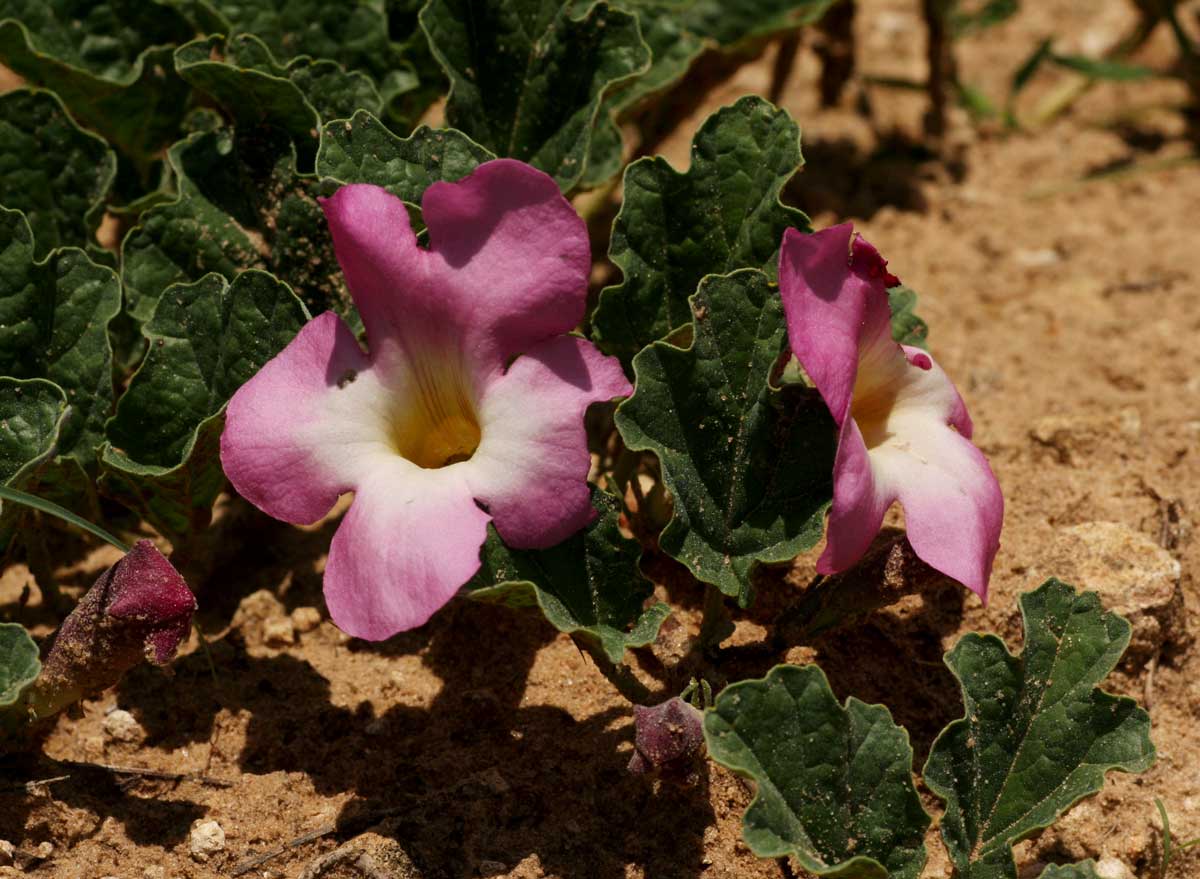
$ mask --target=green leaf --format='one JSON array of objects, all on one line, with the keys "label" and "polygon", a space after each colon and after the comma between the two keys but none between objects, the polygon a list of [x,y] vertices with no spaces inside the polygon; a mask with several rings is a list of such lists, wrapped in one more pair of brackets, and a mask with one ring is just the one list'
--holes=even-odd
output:
[{"label": "green leaf", "polygon": [[[20,380],[8,377],[0,377],[0,484],[21,490],[27,490],[35,485],[56,449],[68,410],[66,395],[60,387],[43,379]],[[0,504],[0,548],[7,547],[26,511],[18,505]]]},{"label": "green leaf", "polygon": [[419,16],[432,50],[452,82],[446,113],[447,122],[498,155],[522,159],[554,176],[564,191],[571,190],[585,174],[593,129],[605,94],[624,79],[647,69],[651,56],[640,34],[636,16],[596,2],[574,18],[570,0],[431,0]]},{"label": "green leaf", "polygon": [[507,547],[490,524],[482,553],[482,568],[465,588],[472,599],[519,608],[538,607],[550,623],[567,634],[578,634],[593,639],[614,663],[621,662],[625,649],[652,644],[670,608],[661,602],[642,610],[653,589],[637,570],[641,546],[619,533],[620,503],[616,497],[596,488],[591,498],[600,515],[591,526],[560,544],[547,550],[517,550]]},{"label": "green leaf", "polygon": [[325,126],[317,159],[317,174],[339,183],[370,183],[380,186],[414,206],[419,206],[425,189],[436,181],[456,181],[470,174],[479,164],[492,158],[492,154],[456,130],[420,127],[407,138],[399,138],[370,113],[359,111],[351,119],[333,121]]},{"label": "green leaf", "polygon": [[303,166],[310,169],[317,149],[321,121],[350,115],[360,107],[379,113],[382,102],[370,78],[359,72],[348,73],[333,61],[314,61],[306,56],[295,59],[286,67],[275,61],[267,47],[254,35],[242,34],[231,38],[213,36],[191,42],[179,48],[175,54],[176,69],[183,78],[229,111],[238,127],[249,128],[258,125],[274,125],[286,131],[296,145]]},{"label": "green leaf", "polygon": [[741,681],[726,688],[705,715],[704,730],[709,753],[717,762],[754,781],[758,792],[743,817],[743,838],[759,857],[793,856],[812,874],[850,879],[917,879],[926,859],[923,837],[931,819],[923,810],[912,780],[913,753],[906,731],[894,723],[884,705],[868,705],[852,697],[839,706],[823,672],[816,666],[777,665],[764,679]]},{"label": "green leaf", "polygon": [[950,17],[951,26],[956,39],[991,28],[1009,19],[1019,11],[1019,0],[980,0],[980,2],[970,3],[960,2],[955,5]]},{"label": "green leaf", "polygon": [[187,108],[188,87],[174,72],[169,44],[192,38],[192,28],[180,13],[154,0],[113,0],[86,4],[75,0],[0,0],[0,60],[31,83],[55,91],[77,120],[101,134],[145,170],[155,152],[172,139]]},{"label": "green leaf", "polygon": [[24,690],[35,680],[41,669],[38,647],[24,627],[16,623],[0,623],[0,709],[14,705],[20,698]]},{"label": "green leaf", "polygon": [[695,0],[682,10],[681,19],[687,29],[727,50],[734,48],[747,41],[766,38],[819,20],[836,0],[742,0],[734,5],[720,0]]},{"label": "green leaf", "polygon": [[644,158],[630,165],[625,174],[624,202],[614,224],[609,257],[624,273],[623,283],[603,290],[593,319],[592,336],[606,352],[619,356],[627,368],[639,350],[691,321],[688,299],[704,275],[727,273],[739,268],[759,268],[775,276],[778,250],[785,228],[811,229],[806,215],[779,202],[780,191],[802,163],[798,128],[788,115],[760,98],[748,96],[710,116],[693,139],[691,168],[679,174],[663,158]]},{"label": "green leaf", "polygon": [[1156,72],[1149,68],[1106,59],[1093,59],[1082,56],[1051,53],[1049,59],[1060,66],[1082,74],[1092,79],[1115,81],[1134,81],[1154,77]]},{"label": "green leaf", "polygon": [[962,686],[966,716],[950,724],[935,741],[923,773],[928,787],[948,803],[941,827],[945,843],[961,879],[1013,879],[1017,876],[1011,845],[1050,824],[1077,800],[1101,790],[1107,770],[1142,771],[1154,762],[1149,717],[1132,699],[1114,697],[1095,688],[1113,668],[1129,642],[1130,624],[1116,613],[1104,612],[1096,593],[1077,594],[1073,588],[1054,579],[1020,598],[1025,630],[1023,653],[1014,657],[994,635],[966,634],[945,659]]},{"label": "green leaf", "polygon": [[1039,879],[1100,879],[1094,861],[1089,860],[1074,864],[1064,865],[1050,865],[1040,874]]},{"label": "green leaf", "polygon": [[240,270],[255,268],[272,272],[291,286],[314,315],[331,307],[346,316],[354,312],[336,261],[324,216],[315,197],[322,192],[316,179],[296,173],[294,146],[283,133],[258,130],[247,133],[222,129],[196,133],[172,147],[168,159],[176,177],[179,193],[176,200],[150,208],[124,239],[122,274],[130,316],[142,323],[149,319],[164,289],[173,284],[197,280],[212,271],[232,280]]},{"label": "green leaf", "polygon": [[65,390],[70,407],[70,418],[64,423],[57,451],[59,455],[72,458],[88,473],[95,470],[95,450],[103,438],[103,426],[113,407],[112,354],[107,325],[120,311],[121,299],[119,282],[113,270],[94,264],[81,249],[67,247],[53,251],[42,261],[35,260],[32,233],[22,213],[0,207],[0,240],[7,243],[0,252],[0,374],[24,379],[44,377]]},{"label": "green leaf", "polygon": [[786,330],[779,293],[760,270],[741,270],[730,275],[706,277],[691,300],[695,339],[688,349],[659,340],[635,357],[636,392],[616,409],[616,424],[629,450],[653,450],[659,459],[664,480],[674,499],[674,516],[660,536],[660,548],[683,563],[703,582],[712,583],[747,607],[752,595],[751,575],[755,564],[787,561],[816,544],[823,534],[825,510],[831,499],[836,430],[824,404],[813,391],[793,385],[774,390],[769,381],[786,351]]},{"label": "green leaf", "polygon": [[42,258],[57,246],[87,247],[103,214],[103,204],[116,175],[116,159],[103,140],[79,128],[67,114],[60,100],[52,93],[20,89],[0,96],[0,170],[0,204],[24,212],[34,235],[35,257]]},{"label": "green leaf", "polygon": [[303,305],[286,285],[267,273],[247,270],[230,283],[214,273],[193,284],[172,286],[164,295],[144,332],[150,343],[147,354],[108,424],[108,440],[102,455],[102,491],[129,504],[173,540],[205,525],[212,505],[224,482],[217,453],[222,411],[231,395],[289,342],[308,319]]},{"label": "green leaf", "polygon": [[924,348],[928,333],[928,325],[916,312],[918,298],[916,292],[904,285],[899,285],[888,290],[892,332],[893,339],[900,344]]}]

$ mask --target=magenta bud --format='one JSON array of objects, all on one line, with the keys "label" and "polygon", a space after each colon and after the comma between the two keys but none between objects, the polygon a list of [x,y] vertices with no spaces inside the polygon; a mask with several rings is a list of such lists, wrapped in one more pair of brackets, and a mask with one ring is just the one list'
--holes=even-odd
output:
[{"label": "magenta bud", "polygon": [[148,539],[139,540],[127,555],[103,573],[60,627],[36,684],[35,708],[44,716],[87,694],[115,684],[123,674],[142,660],[161,666],[172,660],[180,644],[188,637],[196,601],[182,576]]},{"label": "magenta bud", "polygon": [[677,696],[654,707],[635,706],[635,752],[628,765],[629,771],[639,774],[657,770],[668,773],[687,772],[703,746],[702,712]]}]

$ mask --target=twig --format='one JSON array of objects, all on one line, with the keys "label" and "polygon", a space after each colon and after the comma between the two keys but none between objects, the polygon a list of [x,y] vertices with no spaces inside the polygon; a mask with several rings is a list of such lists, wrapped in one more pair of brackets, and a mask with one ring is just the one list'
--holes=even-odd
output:
[{"label": "twig", "polygon": [[227,788],[235,786],[234,782],[194,773],[171,772],[138,767],[132,767],[82,761],[64,760],[59,762],[72,767],[104,771],[117,775],[127,775],[152,779],[178,782],[189,781],[209,786]]},{"label": "twig", "polygon": [[340,865],[346,864],[358,870],[368,879],[395,879],[390,871],[385,871],[370,854],[348,844],[312,861],[301,873],[297,879],[317,879],[328,870]]},{"label": "twig", "polygon": [[297,837],[275,848],[243,860],[235,866],[230,875],[234,877],[241,876],[274,859],[294,849],[336,832],[354,828],[371,826],[383,819],[402,812],[411,811],[411,806],[388,808],[364,813],[347,820],[341,820],[324,825]]},{"label": "twig", "polygon": [[31,794],[37,791],[38,788],[43,787],[50,784],[69,779],[71,775],[61,775],[61,776],[32,780],[24,783],[11,786],[0,789],[2,792],[19,791]]}]

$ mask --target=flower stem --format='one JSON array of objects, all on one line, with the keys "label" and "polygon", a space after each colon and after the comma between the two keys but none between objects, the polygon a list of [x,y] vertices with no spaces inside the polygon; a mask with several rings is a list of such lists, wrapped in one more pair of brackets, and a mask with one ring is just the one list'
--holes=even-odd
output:
[{"label": "flower stem", "polygon": [[124,553],[128,553],[131,547],[102,528],[57,504],[12,488],[0,486],[0,500],[14,502],[62,519],[79,528],[86,531],[112,545]]},{"label": "flower stem", "polygon": [[733,633],[734,625],[726,604],[724,594],[716,587],[711,584],[705,584],[705,593],[698,643],[699,648],[706,653],[717,648],[722,641]]},{"label": "flower stem", "polygon": [[589,655],[599,670],[624,698],[634,705],[647,705],[653,698],[653,694],[633,674],[627,666],[612,662],[602,649],[589,638],[572,635],[572,639],[578,648]]}]

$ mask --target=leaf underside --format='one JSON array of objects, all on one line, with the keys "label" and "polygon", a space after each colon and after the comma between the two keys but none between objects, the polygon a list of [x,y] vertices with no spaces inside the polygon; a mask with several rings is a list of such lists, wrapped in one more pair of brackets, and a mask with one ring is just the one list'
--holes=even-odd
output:
[{"label": "leaf underside", "polygon": [[35,680],[41,668],[38,647],[24,627],[16,623],[0,623],[0,709],[10,707],[19,700],[23,691]]}]

